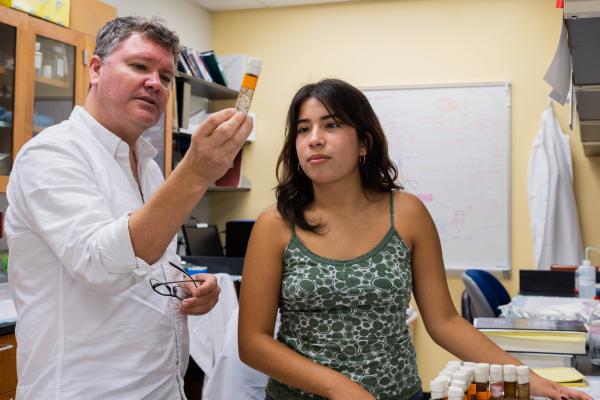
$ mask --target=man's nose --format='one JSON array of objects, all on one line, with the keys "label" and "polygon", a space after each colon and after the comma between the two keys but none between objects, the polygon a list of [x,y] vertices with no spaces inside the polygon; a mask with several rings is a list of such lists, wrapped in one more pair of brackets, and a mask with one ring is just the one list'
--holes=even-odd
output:
[{"label": "man's nose", "polygon": [[155,90],[160,90],[164,87],[163,86],[161,82],[160,75],[158,71],[150,71],[148,74],[145,84],[145,86],[151,88]]}]

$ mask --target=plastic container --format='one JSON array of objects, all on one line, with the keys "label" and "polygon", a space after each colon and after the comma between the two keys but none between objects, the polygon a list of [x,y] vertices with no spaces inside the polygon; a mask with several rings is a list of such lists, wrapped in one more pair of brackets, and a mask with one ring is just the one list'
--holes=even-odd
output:
[{"label": "plastic container", "polygon": [[596,296],[596,272],[595,268],[591,263],[589,259],[584,259],[582,265],[577,267],[576,272],[577,279],[579,292],[579,298],[592,299]]}]

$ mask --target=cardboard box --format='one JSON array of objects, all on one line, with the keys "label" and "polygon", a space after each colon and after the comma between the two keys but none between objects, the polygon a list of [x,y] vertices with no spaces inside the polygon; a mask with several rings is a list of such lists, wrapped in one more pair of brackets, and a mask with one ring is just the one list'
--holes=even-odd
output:
[{"label": "cardboard box", "polygon": [[49,21],[66,27],[70,27],[70,0],[0,0],[0,4],[9,7],[20,10]]}]

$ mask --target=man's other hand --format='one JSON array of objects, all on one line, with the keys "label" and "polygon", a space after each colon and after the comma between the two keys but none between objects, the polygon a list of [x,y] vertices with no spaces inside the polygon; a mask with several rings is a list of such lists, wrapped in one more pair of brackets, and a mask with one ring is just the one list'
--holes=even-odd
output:
[{"label": "man's other hand", "polygon": [[194,279],[203,282],[196,287],[192,282],[185,283],[185,287],[190,291],[191,296],[181,302],[179,308],[181,313],[187,315],[202,315],[208,313],[216,304],[218,300],[220,292],[220,287],[218,286],[216,276],[209,274],[197,274],[193,275]]}]

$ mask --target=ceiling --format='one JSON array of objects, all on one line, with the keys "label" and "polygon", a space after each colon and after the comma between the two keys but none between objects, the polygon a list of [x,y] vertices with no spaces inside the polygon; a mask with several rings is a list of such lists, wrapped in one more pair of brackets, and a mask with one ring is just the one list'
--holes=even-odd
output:
[{"label": "ceiling", "polygon": [[341,2],[357,1],[355,0],[193,0],[198,4],[209,10],[214,11],[249,9],[292,6],[307,5]]}]

